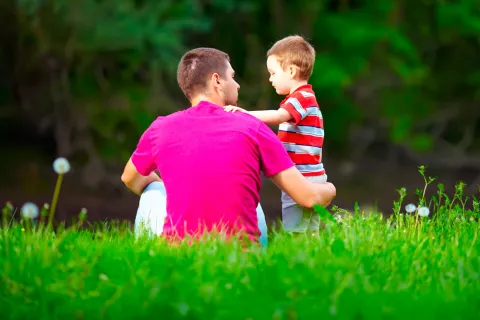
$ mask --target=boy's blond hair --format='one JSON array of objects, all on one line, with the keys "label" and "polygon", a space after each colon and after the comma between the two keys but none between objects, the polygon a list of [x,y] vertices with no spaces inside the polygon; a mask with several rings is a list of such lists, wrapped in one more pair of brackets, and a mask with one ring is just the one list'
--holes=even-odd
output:
[{"label": "boy's blond hair", "polygon": [[300,80],[308,80],[312,74],[313,70],[313,65],[315,62],[315,50],[311,44],[301,36],[297,35],[289,36],[277,41],[267,52],[267,57],[275,55],[283,70],[290,65],[293,65],[297,67],[299,71]]},{"label": "boy's blond hair", "polygon": [[276,42],[267,52],[267,57],[274,55],[282,68],[283,70],[290,65],[296,66],[299,70],[299,77],[303,80],[308,80],[312,74],[315,58],[315,51],[312,45],[301,36],[297,35],[293,35],[284,38]]}]

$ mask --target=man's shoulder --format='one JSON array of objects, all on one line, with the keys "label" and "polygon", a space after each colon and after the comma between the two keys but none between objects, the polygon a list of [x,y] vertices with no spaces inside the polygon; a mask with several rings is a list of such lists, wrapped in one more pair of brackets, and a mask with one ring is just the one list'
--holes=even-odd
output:
[{"label": "man's shoulder", "polygon": [[174,120],[179,118],[184,117],[188,109],[184,109],[186,110],[179,110],[167,115],[158,117],[157,119],[161,118],[161,121],[167,121]]},{"label": "man's shoulder", "polygon": [[248,113],[242,112],[238,112],[238,117],[241,122],[248,128],[252,130],[255,134],[260,130],[265,129],[271,130],[269,126],[262,121],[256,117]]},{"label": "man's shoulder", "polygon": [[231,131],[239,131],[247,134],[252,137],[257,137],[260,132],[266,129],[271,130],[268,126],[259,119],[252,115],[247,112],[242,112],[238,111],[233,113],[231,112],[225,112],[225,118],[222,119],[231,126]]},{"label": "man's shoulder", "polygon": [[166,115],[162,116],[158,116],[152,123],[152,127],[153,125],[157,126],[161,126],[169,124],[172,122],[177,121],[182,118],[184,117],[185,110],[180,110],[173,113]]}]

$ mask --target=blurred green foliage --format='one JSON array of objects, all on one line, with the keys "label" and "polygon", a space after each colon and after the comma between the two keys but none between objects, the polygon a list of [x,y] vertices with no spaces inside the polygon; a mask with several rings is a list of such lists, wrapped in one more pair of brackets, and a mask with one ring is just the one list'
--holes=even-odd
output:
[{"label": "blurred green foliage", "polygon": [[452,153],[449,148],[460,148],[459,155],[471,150],[480,150],[480,142],[474,138],[479,129],[480,69],[480,1],[474,0],[440,1],[420,0],[339,0],[335,1],[281,0],[161,0],[54,0],[46,2],[39,0],[18,0],[2,5],[2,19],[11,26],[2,32],[3,59],[0,63],[7,90],[0,92],[0,122],[29,121],[39,132],[51,132],[57,141],[57,153],[88,164],[101,159],[102,163],[121,163],[128,158],[140,135],[156,116],[173,112],[189,105],[176,85],[175,67],[184,51],[197,46],[213,46],[229,53],[241,85],[240,104],[249,109],[276,108],[282,98],[275,95],[267,80],[264,54],[275,41],[289,34],[302,34],[310,40],[318,52],[314,73],[311,79],[326,120],[327,145],[329,152],[351,152],[362,142],[378,142],[407,150],[412,154]]}]

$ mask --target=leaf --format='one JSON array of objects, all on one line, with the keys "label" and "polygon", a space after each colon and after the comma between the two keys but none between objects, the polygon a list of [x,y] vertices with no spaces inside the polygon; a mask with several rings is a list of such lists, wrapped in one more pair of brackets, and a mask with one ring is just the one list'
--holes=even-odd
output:
[{"label": "leaf", "polygon": [[349,84],[351,78],[349,73],[343,68],[341,63],[335,60],[332,56],[326,54],[324,55],[319,55],[316,59],[314,68],[315,72],[312,76],[312,83],[317,87],[333,88],[337,88],[344,87]]},{"label": "leaf", "polygon": [[431,136],[429,134],[425,133],[420,133],[412,136],[409,140],[409,144],[414,151],[421,152],[426,152],[431,150],[433,146],[433,140]]},{"label": "leaf", "polygon": [[314,211],[319,215],[321,220],[324,221],[336,222],[335,218],[333,216],[325,207],[318,205],[314,205],[313,208]]},{"label": "leaf", "polygon": [[411,62],[415,64],[419,64],[419,58],[417,49],[409,38],[398,30],[394,30],[390,29],[387,32],[391,47],[396,52],[400,55],[405,59],[406,58]]},{"label": "leaf", "polygon": [[480,32],[480,9],[478,5],[478,1],[466,0],[458,1],[451,3],[442,3],[437,6],[437,19],[439,26],[443,29],[448,29],[453,30],[457,33],[463,35],[478,35]]},{"label": "leaf", "polygon": [[405,141],[409,135],[410,130],[412,125],[412,120],[410,116],[408,115],[400,115],[399,117],[393,120],[393,124],[390,131],[390,135],[392,140],[392,142],[399,143]]},{"label": "leaf", "polygon": [[344,242],[341,239],[337,238],[333,241],[333,242],[331,246],[331,251],[334,255],[339,256],[341,256],[345,251],[346,250]]}]

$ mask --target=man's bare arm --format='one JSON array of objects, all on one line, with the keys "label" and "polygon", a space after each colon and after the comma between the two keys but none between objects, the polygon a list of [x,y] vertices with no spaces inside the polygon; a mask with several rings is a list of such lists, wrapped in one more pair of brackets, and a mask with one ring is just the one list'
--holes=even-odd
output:
[{"label": "man's bare arm", "polygon": [[292,117],[288,111],[282,108],[281,108],[277,110],[264,110],[252,111],[248,111],[248,113],[257,118],[263,122],[268,125],[278,125],[284,122],[286,122],[292,119]]},{"label": "man's bare arm", "polygon": [[137,170],[130,158],[126,165],[123,173],[121,177],[122,182],[133,192],[140,196],[143,191],[151,182],[158,181],[162,181],[158,175],[153,171],[150,175],[146,176],[141,175]]},{"label": "man's bare arm", "polygon": [[336,195],[336,190],[333,184],[329,183],[313,183],[307,180],[296,167],[292,167],[275,175],[271,178],[275,184],[290,196],[295,202],[304,207],[311,208],[317,204],[326,207],[328,206]]}]

